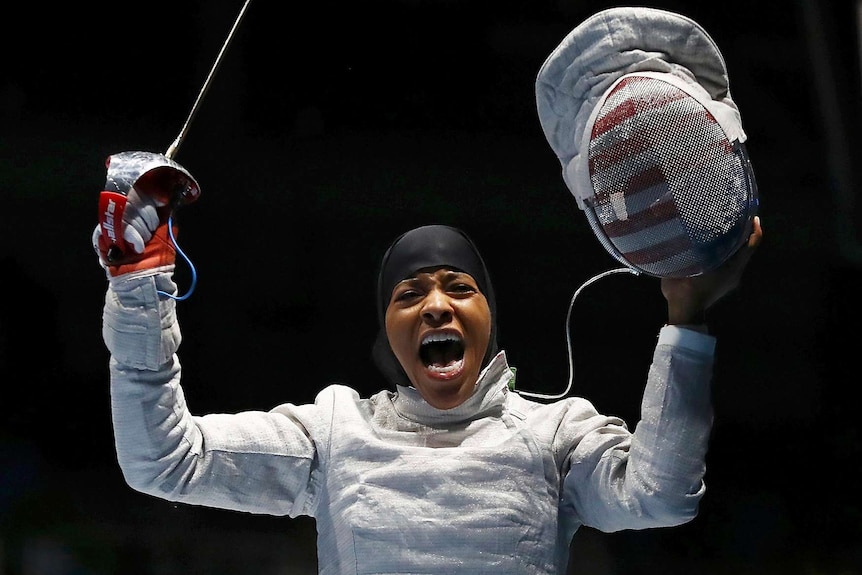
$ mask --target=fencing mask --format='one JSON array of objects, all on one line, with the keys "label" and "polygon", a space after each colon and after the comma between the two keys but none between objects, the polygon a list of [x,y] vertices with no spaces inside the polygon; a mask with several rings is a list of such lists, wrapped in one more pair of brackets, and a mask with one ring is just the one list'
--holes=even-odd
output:
[{"label": "fencing mask", "polygon": [[632,270],[658,277],[685,277],[698,275],[718,267],[746,242],[759,202],[754,175],[744,144],[746,139],[737,105],[731,100],[726,66],[716,44],[699,24],[684,16],[653,8],[625,7],[600,11],[577,26],[547,58],[536,79],[537,112],[548,142],[562,164],[563,179],[607,253]]}]

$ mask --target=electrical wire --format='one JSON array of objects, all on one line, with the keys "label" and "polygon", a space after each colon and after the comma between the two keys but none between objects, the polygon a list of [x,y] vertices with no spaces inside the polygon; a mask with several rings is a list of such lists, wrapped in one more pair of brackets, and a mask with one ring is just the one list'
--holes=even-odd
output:
[{"label": "electrical wire", "polygon": [[575,301],[580,294],[586,287],[599,280],[613,274],[624,273],[629,273],[636,276],[640,275],[639,272],[627,267],[623,267],[609,270],[596,275],[589,279],[576,290],[571,298],[566,317],[566,343],[568,356],[569,374],[568,383],[564,391],[558,394],[545,394],[520,390],[515,390],[519,395],[535,398],[553,400],[560,399],[568,395],[572,387],[574,379],[574,366],[573,351],[571,333],[571,315]]},{"label": "electrical wire", "polygon": [[156,292],[160,295],[168,297],[177,301],[182,301],[187,299],[191,296],[195,289],[197,281],[197,274],[196,269],[193,263],[190,259],[180,247],[177,242],[173,232],[173,215],[171,214],[168,219],[168,231],[170,239],[176,251],[186,262],[190,268],[191,276],[191,285],[184,295],[178,296],[159,290]]}]

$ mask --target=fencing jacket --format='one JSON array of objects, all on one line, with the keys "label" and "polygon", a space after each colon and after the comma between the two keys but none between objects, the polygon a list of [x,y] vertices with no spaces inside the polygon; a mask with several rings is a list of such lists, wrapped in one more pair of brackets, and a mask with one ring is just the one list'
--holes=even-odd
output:
[{"label": "fencing jacket", "polygon": [[570,538],[582,524],[604,531],[677,525],[693,519],[704,490],[705,457],[712,419],[709,391],[715,341],[710,335],[664,326],[659,335],[643,398],[641,417],[633,433],[620,418],[599,414],[588,400],[573,397],[546,404],[528,400],[509,389],[514,375],[501,351],[482,372],[472,397],[459,407],[441,411],[426,404],[414,388],[400,387],[363,398],[347,386],[333,385],[322,390],[312,405],[283,404],[269,411],[193,416],[184,400],[176,351],[181,339],[173,300],[160,297],[155,290],[176,290],[168,273],[111,278],[103,313],[103,334],[110,353],[112,411],[118,461],[130,487],[172,501],[262,514],[315,517],[318,534],[318,561],[320,574],[432,573],[565,574]]}]

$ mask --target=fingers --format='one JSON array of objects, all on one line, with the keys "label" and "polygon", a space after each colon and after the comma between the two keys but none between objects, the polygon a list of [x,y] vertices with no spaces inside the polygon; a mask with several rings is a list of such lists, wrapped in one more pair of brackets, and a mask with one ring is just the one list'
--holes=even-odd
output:
[{"label": "fingers", "polygon": [[754,217],[752,224],[752,230],[747,242],[723,267],[716,271],[716,275],[721,279],[717,283],[722,289],[718,292],[712,303],[723,297],[728,293],[737,289],[741,283],[742,279],[743,273],[755,251],[762,241],[763,232],[759,215]]},{"label": "fingers", "polygon": [[[162,215],[158,209],[164,205],[150,194],[141,194],[133,186],[129,192],[123,216],[122,236],[124,241],[129,245],[136,254],[142,254],[146,246],[161,223]],[[97,226],[93,233],[92,241],[95,248],[98,252],[101,234],[101,226]]]},{"label": "fingers", "polygon": [[160,214],[157,208],[161,206],[151,194],[140,194],[133,186],[128,195],[128,201],[123,218],[125,224],[123,236],[125,241],[131,245],[136,253],[142,253],[146,244],[150,239],[160,223]]},{"label": "fingers", "polygon": [[752,224],[752,231],[745,246],[732,258],[731,263],[732,267],[738,269],[740,274],[742,270],[748,263],[756,249],[762,241],[763,234],[760,217],[755,215]]},{"label": "fingers", "polygon": [[755,248],[761,243],[763,234],[762,230],[761,221],[759,216],[755,216],[753,220],[753,230],[749,237],[748,242],[748,248]]},{"label": "fingers", "polygon": [[662,280],[662,291],[669,304],[669,323],[685,323],[685,318],[696,315],[695,311],[707,309],[740,286],[743,273],[756,249],[762,241],[763,233],[760,218],[755,216],[752,223],[752,230],[745,245],[720,267],[700,276],[689,278],[676,279],[666,278]]},{"label": "fingers", "polygon": [[[127,222],[123,228],[123,239],[138,254],[143,253],[146,244],[153,235],[153,231],[150,231],[147,227],[150,223],[150,218],[134,217],[131,221]],[[104,268],[105,262],[102,251],[108,247],[102,245],[102,232],[101,225],[97,224],[92,234],[91,240],[95,251],[100,255],[100,262]],[[127,214],[129,210],[127,207]]]},{"label": "fingers", "polygon": [[148,235],[149,236],[145,239],[134,224],[125,226],[123,233],[123,238],[127,244],[129,244],[137,254],[143,253],[146,243],[152,236],[152,232],[145,230]]}]

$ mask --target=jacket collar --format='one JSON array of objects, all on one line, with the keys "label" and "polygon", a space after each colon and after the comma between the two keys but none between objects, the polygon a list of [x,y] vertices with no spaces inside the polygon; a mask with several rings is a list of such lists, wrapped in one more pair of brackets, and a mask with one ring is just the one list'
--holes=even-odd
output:
[{"label": "jacket collar", "polygon": [[393,404],[399,415],[413,421],[427,425],[462,423],[485,416],[502,413],[509,390],[509,383],[514,376],[513,370],[509,367],[504,351],[500,351],[480,374],[473,393],[464,403],[449,409],[438,409],[428,404],[414,387],[397,385],[397,395]]}]

